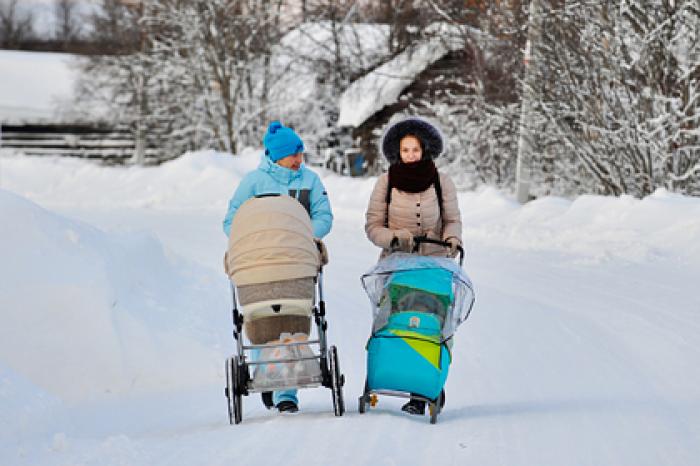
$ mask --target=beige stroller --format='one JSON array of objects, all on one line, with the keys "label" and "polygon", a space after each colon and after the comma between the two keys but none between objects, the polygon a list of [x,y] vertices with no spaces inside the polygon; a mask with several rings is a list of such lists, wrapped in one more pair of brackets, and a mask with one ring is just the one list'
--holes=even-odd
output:
[{"label": "beige stroller", "polygon": [[[280,195],[267,195],[249,199],[240,207],[233,219],[228,250],[225,257],[225,271],[230,278],[233,301],[233,334],[236,344],[236,354],[226,360],[226,395],[230,424],[242,422],[242,395],[293,388],[326,387],[331,390],[335,416],[344,414],[343,392],[344,378],[340,371],[336,346],[328,347],[326,335],[328,325],[325,316],[322,282],[322,267],[326,256],[323,244],[314,240],[310,217],[300,203],[292,197]],[[312,319],[317,330],[315,337],[309,339]]]}]

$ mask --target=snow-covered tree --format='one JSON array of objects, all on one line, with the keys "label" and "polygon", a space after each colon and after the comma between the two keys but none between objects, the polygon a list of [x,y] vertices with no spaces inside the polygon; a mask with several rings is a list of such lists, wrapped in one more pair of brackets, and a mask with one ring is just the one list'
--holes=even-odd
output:
[{"label": "snow-covered tree", "polygon": [[120,121],[130,123],[138,140],[149,138],[166,153],[196,147],[210,147],[235,153],[241,146],[259,138],[258,124],[265,116],[268,105],[264,99],[274,78],[266,61],[271,46],[279,39],[279,2],[254,2],[239,0],[144,0],[133,6],[127,6],[113,0],[107,0],[100,20],[105,24],[116,25],[115,32],[132,29],[139,41],[131,52],[93,58],[88,69],[83,88],[93,89],[92,95],[105,95],[103,101],[115,111],[111,113]]},{"label": "snow-covered tree", "polygon": [[[309,148],[316,146],[319,150],[327,146],[342,145],[347,148],[353,141],[339,141],[343,136],[337,129],[339,96],[355,79],[386,59],[389,54],[386,44],[387,25],[363,23],[344,23],[327,19],[320,13],[314,19],[302,24],[285,34],[273,50],[273,64],[280,72],[280,77],[271,88],[271,98],[276,104],[270,116],[284,120],[302,132]],[[311,10],[306,14],[310,17],[317,10]]]},{"label": "snow-covered tree", "polygon": [[519,4],[496,4],[484,1],[471,1],[466,9],[461,1],[427,1],[434,18],[447,27],[428,27],[421,31],[422,39],[443,40],[450,53],[444,58],[442,67],[427,76],[422,76],[426,90],[420,96],[404,95],[409,104],[409,111],[436,119],[445,134],[447,141],[446,162],[458,183],[463,187],[473,187],[479,184],[492,184],[505,187],[511,187],[514,180],[519,114],[519,89],[517,77],[521,70],[522,16]]},{"label": "snow-covered tree", "polygon": [[34,33],[34,16],[31,10],[22,10],[19,6],[19,0],[0,0],[0,44],[2,47],[11,48],[18,46],[21,42],[32,37]]},{"label": "snow-covered tree", "polygon": [[131,53],[93,56],[85,62],[83,75],[79,83],[80,97],[86,107],[96,109],[97,116],[116,124],[125,125],[132,131],[136,145],[134,160],[139,163],[144,163],[145,139],[149,129],[148,119],[151,113],[148,99],[152,76],[153,63],[148,58],[147,44],[144,31],[140,23],[144,15],[143,4],[132,5],[116,0],[105,0],[92,18],[97,41],[117,41],[124,35],[131,33],[137,38],[139,44],[134,44],[135,50]]},{"label": "snow-covered tree", "polygon": [[77,39],[81,33],[81,18],[79,18],[77,11],[77,4],[76,0],[57,0],[54,6],[54,10],[56,21],[56,25],[55,36],[57,40],[65,44]]},{"label": "snow-covered tree", "polygon": [[[547,12],[543,22],[542,43],[538,45],[537,67],[539,88],[534,90],[539,97],[539,113],[544,117],[542,134],[562,142],[555,152],[574,154],[595,182],[596,191],[618,195],[625,192],[642,197],[660,187],[696,194],[700,192],[698,185],[700,148],[697,131],[700,115],[699,85],[700,69],[698,39],[700,11],[695,0],[654,0],[641,2],[624,0],[620,2],[568,1],[563,9],[550,4],[543,9]],[[579,170],[575,164],[568,169]]]}]

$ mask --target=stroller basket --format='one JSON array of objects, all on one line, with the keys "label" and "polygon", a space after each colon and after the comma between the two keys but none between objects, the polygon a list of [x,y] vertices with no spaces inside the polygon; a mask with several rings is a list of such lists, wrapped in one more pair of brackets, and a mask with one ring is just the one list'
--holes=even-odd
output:
[{"label": "stroller basket", "polygon": [[303,334],[296,334],[299,341],[295,341],[288,333],[286,337],[281,337],[279,342],[259,345],[243,345],[243,349],[257,354],[257,358],[251,358],[248,364],[254,372],[248,391],[255,392],[277,390],[291,388],[310,388],[322,385],[323,381],[319,363],[321,355],[316,353],[311,349],[311,345],[321,345],[321,339],[307,340]]}]

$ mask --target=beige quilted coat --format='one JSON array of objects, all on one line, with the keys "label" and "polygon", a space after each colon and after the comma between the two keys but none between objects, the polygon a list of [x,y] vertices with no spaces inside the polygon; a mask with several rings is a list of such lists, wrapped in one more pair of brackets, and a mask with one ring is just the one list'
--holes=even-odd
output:
[{"label": "beige quilted coat", "polygon": [[[462,226],[456,193],[456,188],[449,175],[439,172],[440,182],[443,195],[443,207],[444,219],[440,218],[439,206],[436,192],[433,186],[420,193],[409,193],[393,188],[389,208],[388,229],[386,225],[386,194],[388,186],[388,174],[384,174],[379,177],[372,193],[366,215],[365,231],[370,241],[382,249],[381,257],[388,255],[390,244],[394,236],[394,230],[406,229],[416,236],[425,235],[429,238],[443,240],[453,237],[461,241]],[[445,256],[448,252],[446,248],[429,244],[423,244],[419,253],[425,255]]]}]

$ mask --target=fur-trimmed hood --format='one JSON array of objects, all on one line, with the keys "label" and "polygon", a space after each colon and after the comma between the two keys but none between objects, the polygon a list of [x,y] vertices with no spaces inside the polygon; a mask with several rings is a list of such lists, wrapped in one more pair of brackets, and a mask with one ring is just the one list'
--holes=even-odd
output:
[{"label": "fur-trimmed hood", "polygon": [[392,165],[400,161],[400,142],[403,137],[410,134],[415,136],[420,140],[423,150],[423,158],[429,158],[434,160],[442,154],[444,146],[442,133],[436,126],[424,118],[416,117],[409,117],[394,123],[387,127],[381,139],[380,146],[381,152]]}]

